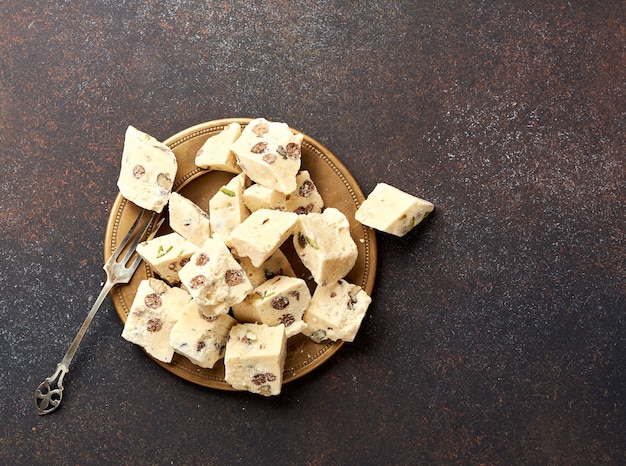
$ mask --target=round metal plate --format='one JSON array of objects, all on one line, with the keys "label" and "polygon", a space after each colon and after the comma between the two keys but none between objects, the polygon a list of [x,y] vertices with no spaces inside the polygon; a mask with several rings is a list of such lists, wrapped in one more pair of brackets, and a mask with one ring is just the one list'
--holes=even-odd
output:
[{"label": "round metal plate", "polygon": [[[345,279],[359,285],[370,295],[373,289],[377,260],[376,240],[374,231],[358,223],[354,218],[355,212],[364,199],[364,195],[353,177],[335,155],[311,137],[304,135],[302,146],[302,169],[308,170],[322,197],[326,207],[335,207],[345,214],[351,225],[351,233],[359,252],[356,265]],[[173,151],[177,158],[178,170],[173,189],[191,200],[208,212],[208,202],[218,189],[228,182],[235,175],[228,173],[201,169],[195,165],[195,155],[206,139],[221,132],[227,124],[237,121],[244,127],[251,119],[247,118],[233,118],[207,122],[184,130],[164,141]],[[284,372],[284,383],[292,381],[310,372],[326,361],[339,350],[343,343],[326,341],[318,344],[301,334],[289,339]],[[213,369],[204,369],[197,366],[184,357],[176,354],[170,364],[154,360],[164,368],[184,379],[203,386],[226,390],[234,390],[224,380],[224,366],[220,360]],[[105,234],[104,249],[105,261],[109,258],[118,243],[128,230],[141,209],[118,194],[111,211]],[[143,262],[128,284],[116,286],[111,292],[113,303],[121,320],[125,323],[139,283],[154,274]],[[290,260],[298,276],[306,280],[312,290],[315,286],[291,245],[291,241],[287,240],[282,249]],[[163,234],[171,230],[167,224],[167,210],[163,211],[166,220],[158,234]]]}]

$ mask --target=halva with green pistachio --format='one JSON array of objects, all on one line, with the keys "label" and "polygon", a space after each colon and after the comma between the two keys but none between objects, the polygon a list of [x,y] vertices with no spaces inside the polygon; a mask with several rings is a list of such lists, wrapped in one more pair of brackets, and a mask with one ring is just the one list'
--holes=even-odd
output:
[{"label": "halva with green pistachio", "polygon": [[160,212],[168,202],[177,170],[177,159],[170,148],[153,137],[129,125],[126,131],[120,171],[117,185],[123,197],[144,209]]},{"label": "halva with green pistachio", "polygon": [[171,362],[174,352],[169,343],[170,332],[175,323],[179,320],[182,310],[191,300],[190,294],[180,288],[168,286],[165,282],[155,278],[150,278],[140,282],[121,336],[128,341],[143,347],[146,352],[154,358],[167,363]]},{"label": "halva with green pistachio", "polygon": [[309,304],[311,297],[309,289],[305,281],[299,278],[286,276],[276,276],[255,288],[242,302],[232,306],[233,315],[240,322],[256,322],[271,325],[284,324],[287,339],[301,332],[303,324],[302,317]]},{"label": "halva with green pistachio", "polygon": [[250,212],[243,201],[243,194],[249,181],[247,177],[243,172],[230,180],[226,185],[221,187],[213,196],[209,201],[209,213],[212,237],[225,240],[236,226],[240,224],[249,216]]},{"label": "halva with green pistachio", "polygon": [[244,323],[232,326],[227,343],[224,360],[225,372],[225,381],[238,390],[245,390],[266,396],[277,395],[281,392],[286,354],[286,337],[284,325],[270,326],[264,324]]},{"label": "halva with green pistachio", "polygon": [[240,137],[232,144],[231,149],[236,155],[238,164],[245,173],[255,182],[286,194],[293,192],[296,188],[296,176],[301,166],[301,145],[303,138],[303,134],[294,134],[286,123],[271,122],[263,118],[251,120],[242,132]]},{"label": "halva with green pistachio", "polygon": [[137,246],[137,252],[156,274],[157,274],[171,285],[175,285],[180,282],[178,271],[188,262],[190,258],[198,249],[194,244],[186,240],[176,232],[172,232],[141,243]]},{"label": "halva with green pistachio", "polygon": [[303,264],[307,267],[316,283],[323,286],[346,276],[355,265],[358,254],[358,249],[350,233],[350,225],[345,215],[336,208],[327,208],[321,213],[312,213],[298,216],[298,223],[294,231],[294,247]]},{"label": "halva with green pistachio", "polygon": [[411,195],[385,183],[378,183],[374,189],[358,209],[355,215],[355,219],[362,224],[393,235],[401,237],[408,233],[430,213],[434,210],[434,205],[430,202]]},{"label": "halva with green pistachio", "polygon": [[325,286],[319,286],[315,289],[309,306],[302,317],[306,325],[301,331],[317,343],[327,339],[334,341],[339,340],[350,342],[354,340],[371,301],[370,296],[359,286],[350,283],[342,279]]}]

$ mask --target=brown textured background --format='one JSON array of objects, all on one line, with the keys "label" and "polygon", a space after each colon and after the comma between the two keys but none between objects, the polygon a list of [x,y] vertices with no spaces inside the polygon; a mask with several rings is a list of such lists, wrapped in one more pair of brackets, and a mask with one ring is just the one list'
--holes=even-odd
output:
[{"label": "brown textured background", "polygon": [[[626,439],[626,289],[624,275],[626,1],[304,1],[229,2],[186,0],[140,1],[102,0],[64,1],[4,0],[0,6],[0,143],[2,150],[0,221],[0,463],[5,464],[420,464],[624,464]],[[437,212],[404,239],[379,235],[379,266],[373,304],[356,341],[313,374],[285,386],[282,396],[270,399],[197,387],[169,374],[120,337],[121,325],[108,298],[73,361],[62,409],[46,417],[36,416],[32,400],[34,387],[54,370],[100,289],[104,230],[115,194],[124,130],[129,123],[162,139],[199,122],[232,116],[263,117],[286,122],[322,142],[345,163],[367,194],[381,180],[435,202]]]}]

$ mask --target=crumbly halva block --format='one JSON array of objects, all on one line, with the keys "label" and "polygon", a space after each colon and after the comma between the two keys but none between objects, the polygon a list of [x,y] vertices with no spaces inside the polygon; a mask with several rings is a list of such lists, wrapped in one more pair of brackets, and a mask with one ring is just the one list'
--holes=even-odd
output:
[{"label": "crumbly halva block", "polygon": [[177,159],[170,148],[153,137],[139,130],[132,126],[128,126],[125,135],[125,139],[122,156],[121,167],[117,185],[123,197],[140,207],[160,213],[168,202],[177,170]]},{"label": "crumbly halva block", "polygon": [[310,174],[307,170],[303,170],[296,176],[297,188],[287,196],[285,210],[297,213],[298,214],[321,213],[324,207],[324,202],[315,184],[311,178]]},{"label": "crumbly halva block", "polygon": [[283,211],[285,210],[286,198],[285,194],[257,183],[254,183],[243,192],[243,200],[248,209],[253,212],[260,209],[271,209]]},{"label": "crumbly halva block", "polygon": [[198,248],[193,244],[186,240],[176,232],[172,232],[141,243],[137,247],[137,252],[150,267],[157,274],[171,285],[177,285],[180,281],[178,272],[189,260],[192,254],[196,252]]},{"label": "crumbly halva block", "polygon": [[241,124],[234,122],[229,124],[219,133],[207,139],[197,152],[195,158],[195,164],[200,167],[211,170],[218,170],[237,174],[241,172],[241,167],[237,164],[236,157],[230,146],[238,139],[241,134]]},{"label": "crumbly halva block", "polygon": [[245,128],[231,147],[236,156],[238,164],[251,180],[270,188],[286,194],[293,192],[296,188],[296,176],[301,166],[301,145],[303,138],[303,134],[294,134],[286,123],[271,122],[263,118],[252,120]]},{"label": "crumbly halva block", "polygon": [[226,240],[234,228],[240,224],[249,216],[250,212],[244,203],[243,196],[248,180],[245,174],[241,173],[230,180],[225,186],[221,187],[209,201],[209,214],[211,227],[212,237]]},{"label": "crumbly halva block", "polygon": [[288,194],[284,194],[278,191],[271,189],[259,184],[255,184],[251,186],[244,191],[243,198],[245,204],[252,212],[262,208],[273,209],[284,211],[294,212],[298,214],[304,214],[314,212],[318,213],[322,211],[324,204],[323,200],[310,176],[308,170],[302,170],[296,177],[297,187],[294,191]]},{"label": "crumbly halva block", "polygon": [[238,323],[234,318],[227,314],[208,315],[204,314],[197,304],[192,299],[183,310],[179,319],[174,325],[170,333],[169,342],[174,351],[186,357],[193,363],[203,368],[213,368],[215,363],[223,357],[228,336],[230,329]]},{"label": "crumbly halva block", "polygon": [[350,283],[342,279],[326,286],[318,286],[315,290],[308,308],[305,312],[303,318],[306,325],[301,332],[309,336],[312,340],[318,343],[326,339],[334,341],[341,340],[348,342],[353,342],[371,301],[370,296],[359,286]]},{"label": "crumbly halva block", "polygon": [[233,230],[225,243],[234,250],[238,256],[244,256],[249,258],[255,267],[261,266],[283,243],[291,234],[298,220],[298,215],[290,212],[285,212],[269,209],[261,209],[252,213],[238,226]]},{"label": "crumbly halva block", "polygon": [[266,396],[277,395],[281,392],[284,366],[286,355],[286,337],[284,325],[270,326],[263,324],[245,323],[232,326],[227,343],[224,360],[225,370],[225,381],[235,389],[248,391]]},{"label": "crumbly halva block", "polygon": [[170,330],[179,319],[182,310],[192,299],[188,293],[180,288],[168,286],[165,282],[155,278],[150,278],[140,282],[122,333],[123,338],[144,348],[147,353],[156,359],[166,363],[171,362],[174,352],[169,343]]},{"label": "crumbly halva block", "polygon": [[196,204],[189,199],[176,192],[172,192],[170,197],[169,206],[169,220],[170,226],[173,230],[198,247],[202,246],[205,240],[211,236],[211,228],[209,215]]},{"label": "crumbly halva block", "polygon": [[430,202],[411,195],[385,183],[378,183],[371,193],[358,209],[355,215],[355,219],[362,224],[393,235],[401,237],[408,233],[430,213],[434,210],[434,205]]},{"label": "crumbly halva block", "polygon": [[[195,301],[205,313],[219,312],[224,313],[228,311],[228,306],[241,302],[253,288],[243,270],[234,258],[224,242],[217,239],[211,238],[206,240],[202,247],[191,257],[189,262],[178,272],[182,284],[189,292]],[[217,306],[222,304],[226,307]]]},{"label": "crumbly halva block", "polygon": [[248,257],[242,256],[235,256],[236,259],[240,264],[247,276],[253,286],[256,287],[266,281],[278,275],[282,275],[295,277],[296,275],[289,261],[281,249],[277,249],[262,265],[258,267],[254,266]]},{"label": "crumbly halva block", "polygon": [[299,333],[302,329],[303,324],[302,317],[309,304],[311,297],[309,289],[305,281],[299,278],[284,276],[277,276],[258,286],[240,303],[232,306],[233,316],[240,322],[253,322],[262,323],[272,326],[280,324],[284,324],[287,338]]},{"label": "crumbly halva block", "polygon": [[351,236],[349,222],[342,212],[334,208],[326,208],[323,213],[313,213],[305,215],[299,215],[299,220],[294,232],[294,247],[303,264],[307,267],[316,283],[321,286],[334,282],[348,274],[356,262],[358,254],[357,246]]}]

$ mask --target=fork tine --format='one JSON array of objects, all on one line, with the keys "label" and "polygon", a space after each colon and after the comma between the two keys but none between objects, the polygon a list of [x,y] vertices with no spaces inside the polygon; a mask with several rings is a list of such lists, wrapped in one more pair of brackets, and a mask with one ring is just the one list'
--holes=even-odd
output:
[{"label": "fork tine", "polygon": [[141,212],[137,217],[129,230],[126,235],[122,240],[116,247],[114,251],[109,260],[112,262],[117,259],[137,228],[146,211],[143,208]]},{"label": "fork tine", "polygon": [[[137,246],[157,215],[155,211],[146,224],[143,228],[141,232],[136,235],[127,252],[121,261],[121,263],[126,263],[130,258],[136,250]],[[155,234],[158,229],[157,227],[154,231]],[[161,222],[158,226],[160,227]]]},{"label": "fork tine", "polygon": [[[146,241],[153,239],[159,229],[165,220],[163,217],[156,225],[150,234],[146,239]],[[126,267],[130,270],[134,272],[137,268],[138,267],[140,262],[141,262],[141,256],[138,255],[130,266]],[[126,254],[126,257],[123,258],[127,260],[123,262],[125,262],[130,258],[130,254]]]},{"label": "fork tine", "polygon": [[[137,255],[137,256],[134,260],[131,265],[126,268],[132,273],[136,270],[142,260],[141,256]],[[150,234],[146,240],[147,241],[153,238],[163,223],[165,219],[164,218],[159,221],[159,222],[154,229]],[[126,257],[124,258],[127,260],[123,262],[125,262],[129,259],[129,254],[127,254],[128,258]]]}]

